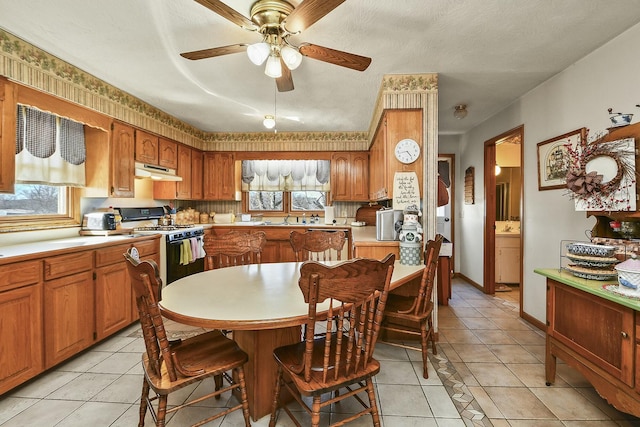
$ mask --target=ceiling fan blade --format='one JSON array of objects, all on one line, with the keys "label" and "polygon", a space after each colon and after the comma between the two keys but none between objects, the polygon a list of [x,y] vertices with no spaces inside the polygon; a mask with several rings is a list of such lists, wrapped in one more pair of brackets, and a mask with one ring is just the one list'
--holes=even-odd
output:
[{"label": "ceiling fan blade", "polygon": [[346,0],[305,0],[299,5],[298,5],[284,21],[284,27],[288,32],[293,33],[301,32],[312,25],[330,12]]},{"label": "ceiling fan blade", "polygon": [[329,48],[311,44],[304,44],[299,47],[299,50],[302,55],[318,60],[330,63],[359,71],[363,71],[367,69],[371,62],[371,58],[336,50]]},{"label": "ceiling fan blade", "polygon": [[198,3],[209,9],[230,21],[239,26],[242,27],[253,30],[256,29],[256,25],[248,18],[241,14],[224,3],[218,0],[194,0]]},{"label": "ceiling fan blade", "polygon": [[281,58],[282,76],[276,79],[276,85],[279,92],[283,92],[292,91],[294,88],[293,80],[292,77],[291,72],[288,67],[284,63]]},{"label": "ceiling fan blade", "polygon": [[248,44],[234,44],[236,45],[231,45],[213,48],[194,51],[181,53],[180,55],[186,59],[195,60],[203,59],[241,52],[246,51]]}]

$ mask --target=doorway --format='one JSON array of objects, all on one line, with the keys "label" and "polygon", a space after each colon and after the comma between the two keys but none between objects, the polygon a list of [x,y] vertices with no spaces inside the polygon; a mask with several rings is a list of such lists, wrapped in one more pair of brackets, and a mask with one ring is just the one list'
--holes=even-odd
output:
[{"label": "doorway", "polygon": [[516,285],[519,292],[520,313],[522,316],[522,263],[524,242],[522,236],[523,181],[522,177],[523,163],[523,150],[522,150],[524,127],[520,126],[485,142],[484,155],[485,209],[484,257],[484,292],[488,294],[514,289]]}]

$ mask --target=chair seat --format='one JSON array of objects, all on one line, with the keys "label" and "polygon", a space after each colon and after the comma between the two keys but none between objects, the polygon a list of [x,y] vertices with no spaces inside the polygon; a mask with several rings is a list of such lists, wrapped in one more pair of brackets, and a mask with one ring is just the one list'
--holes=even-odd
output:
[{"label": "chair seat", "polygon": [[[171,350],[175,351],[178,364],[176,368],[178,377],[176,381],[171,381],[165,365],[163,362],[160,376],[154,374],[149,364],[147,353],[143,353],[143,363],[145,375],[153,389],[159,394],[167,394],[192,382],[200,381],[205,377],[220,374],[245,363],[248,359],[248,355],[240,349],[236,342],[226,337],[218,330],[205,333],[171,344]],[[216,356],[214,358],[208,356]]]},{"label": "chair seat", "polygon": [[[314,396],[326,393],[341,388],[350,383],[355,383],[377,374],[380,369],[380,364],[376,359],[372,359],[365,369],[361,369],[355,372],[346,373],[346,360],[342,357],[340,365],[339,372],[336,379],[334,368],[330,368],[328,378],[324,382],[322,378],[323,374],[322,361],[321,359],[326,341],[325,337],[314,340],[313,352],[311,381],[307,382],[300,373],[300,369],[305,351],[305,342],[296,343],[288,346],[280,347],[274,350],[274,356],[276,360],[289,375],[301,394],[308,396]],[[331,352],[332,357],[335,353],[335,339],[332,339]],[[335,368],[335,360],[331,360],[331,365]],[[332,337],[336,338],[335,333]]]}]

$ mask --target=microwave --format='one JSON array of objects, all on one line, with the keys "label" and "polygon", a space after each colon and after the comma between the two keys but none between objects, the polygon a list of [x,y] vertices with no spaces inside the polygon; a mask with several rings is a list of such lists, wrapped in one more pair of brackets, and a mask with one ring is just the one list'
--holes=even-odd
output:
[{"label": "microwave", "polygon": [[83,220],[82,228],[85,230],[116,230],[116,225],[115,214],[112,212],[92,212],[84,215]]},{"label": "microwave", "polygon": [[403,219],[403,210],[383,209],[376,211],[376,239],[380,241],[389,241],[398,240],[400,225],[396,228],[396,224],[401,223]]}]

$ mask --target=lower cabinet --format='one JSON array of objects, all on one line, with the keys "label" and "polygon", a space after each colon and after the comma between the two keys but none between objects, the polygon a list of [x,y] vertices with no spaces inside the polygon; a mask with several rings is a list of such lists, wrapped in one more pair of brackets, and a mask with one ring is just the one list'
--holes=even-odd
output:
[{"label": "lower cabinet", "polygon": [[[0,395],[42,372],[44,368],[43,351],[42,300],[42,282],[37,276],[32,283],[22,283],[16,288],[0,292]],[[4,279],[11,272],[1,267],[0,274]],[[15,270],[11,273],[19,273],[20,270]],[[18,268],[25,268],[21,264]],[[38,267],[38,273],[42,269]]]},{"label": "lower cabinet", "polygon": [[159,235],[129,240],[130,243],[99,247],[91,250],[69,251],[61,255],[47,256],[47,252],[37,255],[27,261],[0,264],[0,275],[3,279],[0,283],[0,395],[129,325],[138,319],[137,311],[123,254],[131,245],[137,247],[142,259],[152,259],[159,263]]},{"label": "lower cabinet", "polygon": [[496,236],[495,241],[495,248],[496,252],[495,257],[496,261],[495,274],[495,279],[496,283],[520,283],[520,235],[514,236]]},{"label": "lower cabinet", "polygon": [[555,381],[556,369],[556,361],[558,357],[584,375],[602,397],[619,410],[640,417],[640,397],[636,385],[640,379],[638,375],[634,354],[640,349],[636,341],[636,324],[637,312],[632,309],[548,278],[547,283],[547,309],[546,380],[549,385]]}]

